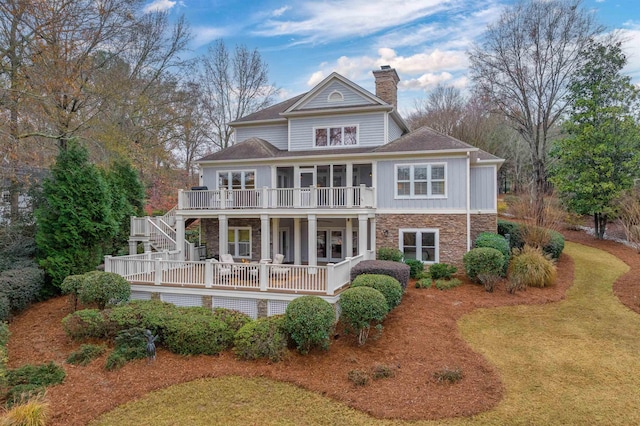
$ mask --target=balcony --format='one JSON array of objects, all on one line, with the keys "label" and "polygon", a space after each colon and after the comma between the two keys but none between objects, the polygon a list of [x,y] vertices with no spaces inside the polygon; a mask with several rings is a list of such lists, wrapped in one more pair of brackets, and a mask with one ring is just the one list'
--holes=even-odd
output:
[{"label": "balcony", "polygon": [[292,208],[307,209],[317,208],[326,209],[375,208],[375,188],[363,185],[353,187],[335,187],[281,188],[241,189],[200,190],[180,191],[178,199],[178,210],[205,210],[252,209],[288,209]]}]

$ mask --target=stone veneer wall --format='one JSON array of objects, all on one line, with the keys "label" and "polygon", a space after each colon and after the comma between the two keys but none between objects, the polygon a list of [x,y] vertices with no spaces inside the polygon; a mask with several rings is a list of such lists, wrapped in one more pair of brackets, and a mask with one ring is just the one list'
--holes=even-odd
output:
[{"label": "stone veneer wall", "polygon": [[482,232],[497,232],[497,214],[471,214],[471,238],[472,244],[476,239],[478,235]]},{"label": "stone veneer wall", "polygon": [[[462,266],[462,256],[466,253],[467,244],[466,227],[466,214],[460,214],[377,214],[376,219],[376,250],[381,247],[399,247],[399,229],[412,228],[434,228],[439,230],[439,262]],[[384,230],[388,231],[388,235],[384,235]]]},{"label": "stone veneer wall", "polygon": [[[228,218],[228,227],[245,227],[250,226],[252,229],[252,236],[251,240],[252,244],[252,261],[259,261],[261,256],[261,237],[258,231],[261,231],[261,223],[260,219],[254,218]],[[202,240],[206,243],[207,249],[207,259],[220,254],[219,245],[219,223],[218,219],[202,219],[201,224]]]}]

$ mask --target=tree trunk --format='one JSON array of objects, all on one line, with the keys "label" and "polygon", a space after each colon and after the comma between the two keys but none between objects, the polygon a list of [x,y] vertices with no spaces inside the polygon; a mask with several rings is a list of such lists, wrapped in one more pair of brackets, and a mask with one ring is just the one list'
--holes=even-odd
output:
[{"label": "tree trunk", "polygon": [[545,220],[545,205],[544,201],[547,188],[546,172],[544,163],[545,162],[539,159],[535,161],[535,190],[534,207],[535,221],[537,226],[544,226]]},{"label": "tree trunk", "polygon": [[598,213],[594,213],[594,220],[595,234],[597,238],[601,240],[604,239],[605,229],[606,231],[607,216],[606,214]]}]

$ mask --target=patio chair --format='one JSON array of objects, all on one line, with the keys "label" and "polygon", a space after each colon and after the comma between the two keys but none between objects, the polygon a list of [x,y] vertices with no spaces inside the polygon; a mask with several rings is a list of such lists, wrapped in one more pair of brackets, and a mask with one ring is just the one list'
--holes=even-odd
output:
[{"label": "patio chair", "polygon": [[291,272],[291,268],[285,266],[281,266],[284,260],[284,254],[275,254],[272,264],[276,266],[271,266],[271,274],[276,276],[280,278],[284,278]]},{"label": "patio chair", "polygon": [[220,262],[214,258],[215,259],[211,259],[211,260],[214,265],[214,267],[217,271],[217,275],[221,277],[227,277],[231,276],[233,271],[231,265],[225,264],[225,262]]}]

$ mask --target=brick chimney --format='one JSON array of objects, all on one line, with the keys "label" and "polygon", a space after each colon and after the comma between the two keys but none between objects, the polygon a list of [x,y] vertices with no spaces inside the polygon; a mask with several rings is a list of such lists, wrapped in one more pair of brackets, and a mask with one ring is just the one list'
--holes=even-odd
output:
[{"label": "brick chimney", "polygon": [[394,106],[397,110],[397,83],[401,80],[395,70],[388,65],[383,65],[380,70],[374,70],[373,72],[375,79],[375,95],[389,104]]}]

